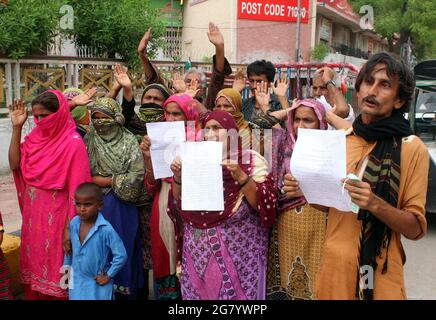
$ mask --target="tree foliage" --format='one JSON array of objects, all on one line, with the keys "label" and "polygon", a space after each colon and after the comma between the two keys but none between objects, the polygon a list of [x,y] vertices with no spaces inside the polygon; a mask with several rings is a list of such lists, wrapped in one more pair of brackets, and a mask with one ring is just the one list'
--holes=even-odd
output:
[{"label": "tree foliage", "polygon": [[323,61],[330,51],[329,47],[324,43],[322,42],[318,43],[320,44],[315,45],[312,49],[310,53],[311,57],[314,61],[320,62]]},{"label": "tree foliage", "polygon": [[144,33],[149,27],[153,28],[152,34],[153,36],[148,48],[148,54],[152,57],[156,52],[158,47],[163,45],[162,37],[165,31],[164,24],[160,21],[158,10],[150,8],[149,0],[69,0],[69,4],[74,8],[74,29],[68,32],[77,45],[84,45],[97,51],[98,54],[108,54],[109,57],[115,57],[115,54],[119,54],[131,67],[136,67],[139,61],[137,55],[137,46]]},{"label": "tree foliage", "polygon": [[56,0],[10,0],[7,5],[0,5],[0,52],[14,59],[19,59],[30,53],[40,53],[44,51],[52,40],[56,32],[59,19],[59,15],[60,1]]},{"label": "tree foliage", "polygon": [[[400,46],[407,42],[410,36],[413,52],[419,59],[435,57],[436,53],[436,1],[432,0],[386,0],[382,1],[378,0],[348,0],[352,5],[355,12],[359,13],[360,7],[364,5],[371,5],[374,9],[374,22],[375,32],[387,38],[390,43],[392,49],[399,53]],[[396,34],[400,36],[399,40],[395,41],[394,37]]]}]

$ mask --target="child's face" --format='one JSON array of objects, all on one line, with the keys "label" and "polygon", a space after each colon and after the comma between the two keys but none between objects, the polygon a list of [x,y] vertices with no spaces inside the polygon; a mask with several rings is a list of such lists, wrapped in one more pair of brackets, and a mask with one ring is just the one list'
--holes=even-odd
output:
[{"label": "child's face", "polygon": [[75,202],[76,212],[82,221],[91,220],[97,216],[102,207],[102,202],[98,200],[95,196],[91,195],[79,194],[75,194]]}]

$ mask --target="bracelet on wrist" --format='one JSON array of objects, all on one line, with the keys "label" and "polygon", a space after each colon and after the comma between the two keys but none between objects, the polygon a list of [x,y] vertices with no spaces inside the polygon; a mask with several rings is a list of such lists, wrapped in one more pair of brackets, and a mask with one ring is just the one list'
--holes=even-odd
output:
[{"label": "bracelet on wrist", "polygon": [[173,181],[174,183],[180,186],[181,186],[181,181],[177,181],[177,180],[174,176]]},{"label": "bracelet on wrist", "polygon": [[252,177],[248,176],[247,177],[242,184],[241,182],[240,185],[241,189],[248,183],[251,178]]}]

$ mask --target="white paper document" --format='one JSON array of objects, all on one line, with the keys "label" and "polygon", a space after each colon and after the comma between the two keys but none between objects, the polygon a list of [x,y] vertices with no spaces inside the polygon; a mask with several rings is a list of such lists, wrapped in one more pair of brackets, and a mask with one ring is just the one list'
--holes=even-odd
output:
[{"label": "white paper document", "polygon": [[341,179],[346,178],[346,155],[345,132],[341,130],[334,131],[328,130],[299,129],[298,138],[293,151],[291,161],[291,173],[298,181],[301,189],[308,203],[321,205],[335,208],[342,211],[351,211],[351,199],[347,191],[342,189]]},{"label": "white paper document", "polygon": [[162,122],[146,123],[147,133],[151,141],[151,145],[150,149],[154,175],[155,179],[159,179],[163,178],[172,177],[173,173],[170,168],[172,162],[180,153],[180,144],[186,140],[185,127],[184,121],[178,121],[174,122]]},{"label": "white paper document", "polygon": [[182,210],[193,211],[220,211],[224,210],[223,176],[221,163],[222,161],[222,142],[206,141],[202,142],[186,142],[181,145],[182,169]]}]

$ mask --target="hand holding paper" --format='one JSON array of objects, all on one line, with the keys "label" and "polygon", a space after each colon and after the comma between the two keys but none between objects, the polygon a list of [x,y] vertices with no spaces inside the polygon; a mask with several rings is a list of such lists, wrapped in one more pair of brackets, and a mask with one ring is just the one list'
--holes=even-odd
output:
[{"label": "hand holding paper", "polygon": [[318,130],[308,129],[299,129],[298,134],[298,138],[294,148],[291,160],[291,170],[292,174],[299,183],[299,185],[308,203],[318,204],[323,206],[334,207],[342,211],[351,211],[351,199],[347,192],[343,192],[342,188],[341,179],[346,178],[346,158],[345,135],[343,131]]},{"label": "hand holding paper", "polygon": [[222,159],[222,142],[203,141],[205,142],[186,142],[181,145],[182,169],[182,210],[193,211],[220,211],[224,210],[224,203],[223,180],[222,169],[221,165]]},{"label": "hand holding paper", "polygon": [[186,140],[185,131],[185,125],[183,121],[178,121],[174,122],[162,122],[148,123],[146,124],[148,136],[151,141],[151,145],[150,149],[154,175],[155,179],[171,177],[173,175],[170,167],[173,160],[179,153],[180,144]]}]

